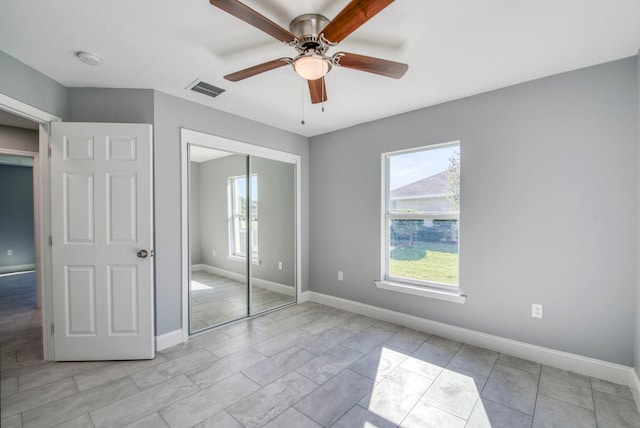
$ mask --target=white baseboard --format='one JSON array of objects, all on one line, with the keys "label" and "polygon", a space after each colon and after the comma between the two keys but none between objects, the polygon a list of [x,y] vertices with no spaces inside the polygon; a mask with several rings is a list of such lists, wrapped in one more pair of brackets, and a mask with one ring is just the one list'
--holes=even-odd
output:
[{"label": "white baseboard", "polygon": [[205,264],[200,264],[196,265],[192,265],[192,271],[204,271],[231,279],[235,281],[242,282],[246,281],[246,275],[230,271],[212,266]]},{"label": "white baseboard", "polygon": [[27,271],[35,270],[36,266],[35,264],[22,264],[24,265],[20,265],[4,266],[0,267],[0,274],[11,273]]},{"label": "white baseboard", "polygon": [[[204,271],[240,282],[246,282],[246,275],[233,272],[223,269],[204,264],[196,264],[191,266],[191,272],[200,271]],[[294,287],[258,278],[253,278],[252,283],[254,286],[269,290],[290,296],[295,296],[295,289]]]},{"label": "white baseboard", "polygon": [[302,294],[305,300],[299,298],[299,302],[308,300],[400,325],[499,352],[547,365],[616,383],[628,385],[634,390],[631,380],[635,377],[636,387],[636,403],[640,403],[640,384],[633,368],[565,352],[513,340],[447,324],[422,318],[316,292],[309,291]]},{"label": "white baseboard", "polygon": [[155,337],[156,348],[156,352],[158,352],[183,342],[183,333],[182,329],[178,329]]},{"label": "white baseboard", "polygon": [[629,385],[639,411],[640,411],[640,379],[636,371],[632,370],[630,374]]},{"label": "white baseboard", "polygon": [[264,289],[287,295],[292,297],[295,296],[295,289],[294,287],[258,278],[254,278],[252,281],[253,285]]},{"label": "white baseboard", "polygon": [[300,296],[298,296],[298,303],[303,303],[309,301],[310,301],[310,291],[300,292]]}]

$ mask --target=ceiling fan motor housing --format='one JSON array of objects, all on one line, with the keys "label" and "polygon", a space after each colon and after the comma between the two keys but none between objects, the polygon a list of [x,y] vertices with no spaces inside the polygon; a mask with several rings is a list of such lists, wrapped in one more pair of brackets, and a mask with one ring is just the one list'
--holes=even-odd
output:
[{"label": "ceiling fan motor housing", "polygon": [[297,38],[292,45],[301,53],[312,50],[321,55],[326,52],[330,45],[321,35],[323,30],[330,21],[325,16],[318,14],[303,14],[293,19],[290,24],[290,30]]}]

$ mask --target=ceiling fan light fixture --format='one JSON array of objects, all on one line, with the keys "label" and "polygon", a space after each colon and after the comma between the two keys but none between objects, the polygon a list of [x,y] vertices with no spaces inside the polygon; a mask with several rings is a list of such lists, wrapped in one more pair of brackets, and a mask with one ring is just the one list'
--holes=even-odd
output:
[{"label": "ceiling fan light fixture", "polygon": [[298,75],[307,80],[316,80],[321,78],[329,72],[331,68],[331,63],[326,57],[313,53],[307,53],[300,55],[294,59],[293,64],[294,69]]}]

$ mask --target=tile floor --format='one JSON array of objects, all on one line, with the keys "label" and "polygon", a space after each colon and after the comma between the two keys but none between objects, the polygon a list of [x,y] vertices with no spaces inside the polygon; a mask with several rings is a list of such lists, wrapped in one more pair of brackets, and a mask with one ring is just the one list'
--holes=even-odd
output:
[{"label": "tile floor", "polygon": [[[230,321],[245,317],[247,313],[247,284],[204,271],[196,271],[192,273],[191,290],[191,331],[195,332]],[[258,313],[294,302],[294,297],[289,295],[258,287],[253,287],[252,296],[252,307],[253,313]]]},{"label": "tile floor", "polygon": [[1,427],[12,427],[239,427],[296,428],[321,427],[359,428],[388,427],[562,427],[640,427],[640,417],[628,387],[568,372],[314,303],[291,306],[254,319],[221,328],[159,353],[154,360],[143,361],[54,363],[40,360],[39,312],[33,309],[34,291],[27,278],[0,279]]}]

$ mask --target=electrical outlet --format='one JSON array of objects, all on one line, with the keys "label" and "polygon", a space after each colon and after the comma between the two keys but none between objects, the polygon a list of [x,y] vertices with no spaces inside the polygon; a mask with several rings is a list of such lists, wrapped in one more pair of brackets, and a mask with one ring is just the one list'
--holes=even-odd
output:
[{"label": "electrical outlet", "polygon": [[8,256],[12,256],[13,254],[13,250],[7,250],[7,254]]},{"label": "electrical outlet", "polygon": [[343,273],[342,271],[338,271],[338,281],[343,281]]},{"label": "electrical outlet", "polygon": [[543,317],[543,305],[541,304],[534,304],[536,303],[532,304],[532,315],[530,315],[534,318],[537,318],[542,319]]},{"label": "electrical outlet", "polygon": [[283,264],[282,262],[278,262],[278,269],[281,270],[283,269]]}]

